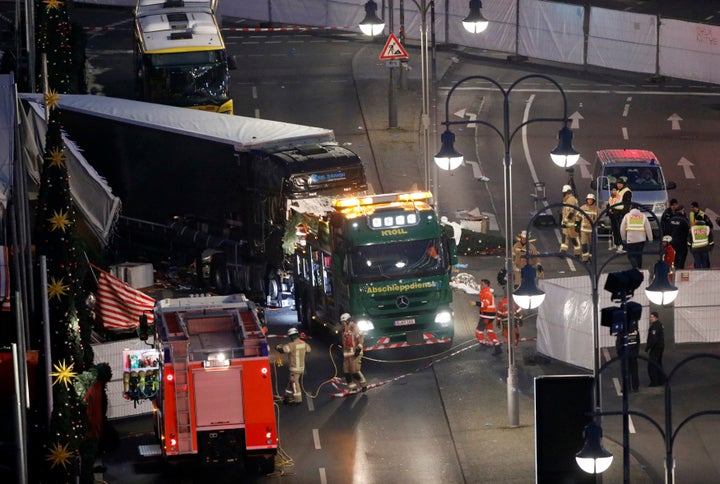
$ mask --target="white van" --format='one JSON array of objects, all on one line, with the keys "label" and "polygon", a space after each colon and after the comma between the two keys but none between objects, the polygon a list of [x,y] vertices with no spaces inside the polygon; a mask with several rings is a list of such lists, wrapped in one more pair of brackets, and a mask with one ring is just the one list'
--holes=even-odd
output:
[{"label": "white van", "polygon": [[[626,176],[628,186],[632,192],[632,202],[639,204],[652,211],[658,221],[667,206],[668,199],[667,190],[676,188],[676,182],[666,182],[658,159],[651,151],[634,149],[609,149],[597,151],[591,187],[596,193],[598,207],[602,210],[607,208],[611,184],[621,176]],[[610,231],[609,219],[605,216],[598,224],[599,230],[604,233]]]}]

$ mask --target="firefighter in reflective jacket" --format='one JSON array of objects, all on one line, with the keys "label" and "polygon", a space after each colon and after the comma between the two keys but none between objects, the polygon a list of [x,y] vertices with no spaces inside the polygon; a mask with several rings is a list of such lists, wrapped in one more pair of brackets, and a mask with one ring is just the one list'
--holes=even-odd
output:
[{"label": "firefighter in reflective jacket", "polygon": [[490,281],[486,279],[481,279],[480,284],[479,300],[476,302],[470,301],[470,306],[478,306],[480,314],[478,324],[476,328],[476,337],[479,343],[484,344],[489,340],[489,344],[494,345],[494,354],[498,355],[502,353],[501,344],[493,328],[496,317],[496,308],[495,299],[490,285]]},{"label": "firefighter in reflective jacket", "polygon": [[[497,323],[501,328],[506,344],[509,344],[509,320],[508,322],[509,310],[508,297],[504,296],[497,305]],[[523,315],[522,310],[523,309],[516,305],[514,307],[514,318],[515,322],[514,327],[514,345],[516,348],[520,340],[520,332],[519,328],[522,324],[522,319]]]},{"label": "firefighter in reflective jacket", "polygon": [[581,255],[581,248],[579,240],[579,235],[578,231],[579,227],[577,216],[578,211],[570,206],[578,207],[578,202],[572,191],[571,185],[564,185],[562,189],[563,197],[562,203],[568,205],[562,207],[562,223],[564,239],[560,246],[560,252],[568,251],[571,246],[575,255]]},{"label": "firefighter in reflective jacket", "polygon": [[343,313],[340,318],[343,328],[342,336],[343,366],[343,370],[346,381],[350,390],[356,390],[358,382],[363,392],[367,389],[367,384],[364,376],[361,371],[361,364],[363,352],[364,336],[350,314],[348,313]]},{"label": "firefighter in reflective jacket", "polygon": [[578,218],[580,222],[580,239],[582,251],[582,258],[583,262],[588,262],[590,259],[590,247],[592,240],[593,225],[597,218],[599,213],[598,207],[596,203],[596,198],[594,194],[590,193],[586,195],[586,203],[579,208],[586,213],[584,216],[582,212],[578,212]]},{"label": "firefighter in reflective jacket", "polygon": [[289,370],[290,374],[284,397],[284,403],[290,405],[296,405],[302,403],[302,396],[301,379],[303,375],[305,367],[305,358],[306,354],[311,352],[311,346],[300,338],[297,328],[290,328],[287,334],[291,341],[287,344],[279,344],[274,348],[280,353],[287,354],[289,358]]},{"label": "firefighter in reflective jacket", "polygon": [[695,269],[710,269],[710,254],[713,244],[713,236],[711,228],[701,219],[696,219],[695,225],[691,226],[688,240],[688,244],[694,260],[693,264]]}]

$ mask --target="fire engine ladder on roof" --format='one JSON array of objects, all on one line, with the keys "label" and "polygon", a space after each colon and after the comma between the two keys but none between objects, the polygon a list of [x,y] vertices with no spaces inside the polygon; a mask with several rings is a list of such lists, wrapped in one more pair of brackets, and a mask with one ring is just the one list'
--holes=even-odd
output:
[{"label": "fire engine ladder on roof", "polygon": [[190,409],[189,374],[188,366],[187,343],[183,343],[173,347],[173,365],[175,372],[176,404],[176,413],[178,432],[178,449],[180,453],[185,453],[194,452],[193,445],[193,434]]}]

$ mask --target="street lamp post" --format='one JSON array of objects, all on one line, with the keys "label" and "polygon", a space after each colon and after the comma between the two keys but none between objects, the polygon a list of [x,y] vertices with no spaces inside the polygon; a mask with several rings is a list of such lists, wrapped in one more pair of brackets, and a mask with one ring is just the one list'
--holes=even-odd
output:
[{"label": "street lamp post", "polygon": [[[625,419],[630,415],[641,417],[651,423],[660,433],[663,439],[665,447],[665,484],[674,484],[675,478],[674,446],[675,440],[679,432],[687,423],[701,416],[714,415],[720,415],[720,410],[714,409],[709,409],[696,412],[685,418],[677,427],[673,429],[672,416],[672,399],[671,384],[672,378],[680,368],[692,361],[703,358],[720,360],[720,356],[706,353],[699,353],[685,358],[672,368],[667,377],[664,388],[664,426],[645,413],[633,410],[624,405],[622,411],[595,412],[595,416],[621,416]],[[606,467],[594,465],[598,459],[606,459],[607,463],[608,454],[599,443],[602,433],[601,428],[598,424],[592,424],[599,429],[599,433],[586,433],[586,441],[583,449],[578,456],[578,465],[588,473],[600,473],[609,468],[612,458],[610,453],[610,461]],[[598,370],[598,375],[616,361],[621,358],[617,357],[609,361]],[[624,472],[626,476],[626,482],[629,482],[629,462],[624,459]],[[642,355],[638,357],[657,367],[657,363]],[[629,446],[624,443],[624,455],[629,450]],[[626,354],[622,359],[626,359]]]},{"label": "street lamp post", "polygon": [[[570,207],[578,212],[581,217],[587,220],[591,229],[590,260],[579,265],[585,268],[591,281],[593,349],[594,403],[594,416],[608,415],[601,412],[601,386],[600,373],[605,367],[601,367],[599,335],[599,284],[603,269],[619,255],[613,253],[600,266],[598,254],[598,222],[613,206],[608,207],[598,213],[594,220],[587,212],[576,206],[563,203],[555,203],[548,206],[534,214],[528,223],[527,234],[534,222],[542,213],[551,212],[556,208]],[[523,270],[523,278],[521,287],[514,296],[515,302],[524,310],[538,307],[544,298],[544,293],[537,288],[535,275],[529,264],[531,257],[555,257],[572,258],[581,262],[576,256],[563,252],[532,255],[528,254],[526,266]],[[626,333],[628,321],[625,305],[632,293],[642,281],[642,276],[636,268],[631,270],[609,275],[604,289],[613,293],[612,300],[621,302],[621,309],[625,316],[622,331]],[[594,422],[586,428],[586,446],[579,452],[579,456],[589,453],[599,460],[590,462],[578,460],[579,467],[600,474],[611,464],[612,456],[599,444],[602,431],[598,423]],[[667,265],[661,259],[655,264],[654,277],[645,290],[649,300],[665,305],[673,302],[679,290],[669,281]],[[629,410],[627,376],[627,350],[621,358],[616,358],[610,361],[621,360],[622,387],[623,393],[622,412],[616,413],[623,416],[623,440],[624,482],[629,482]],[[633,207],[652,213],[643,207],[633,203]],[[635,281],[625,280],[636,275],[640,278]]]},{"label": "street lamp post", "polygon": [[[512,294],[514,287],[513,283],[514,277],[512,257],[513,234],[512,217],[512,187],[510,146],[515,135],[528,124],[539,122],[559,122],[564,124],[560,132],[560,142],[552,154],[553,161],[561,166],[572,166],[580,156],[572,148],[571,138],[573,133],[567,128],[567,99],[561,86],[550,77],[539,74],[531,74],[522,77],[513,82],[508,89],[503,88],[496,80],[482,75],[469,76],[455,83],[448,93],[445,106],[445,131],[441,137],[442,147],[435,157],[435,162],[441,169],[452,170],[461,165],[464,156],[454,148],[454,135],[450,129],[452,125],[480,124],[489,128],[501,138],[504,148],[504,194],[505,204],[504,213],[505,235],[505,266],[507,273],[505,292],[508,298],[509,314],[514,314]],[[489,82],[503,95],[503,124],[501,129],[486,121],[479,119],[468,121],[449,121],[450,100],[457,87],[470,80],[481,80]],[[550,118],[532,118],[521,123],[511,130],[510,123],[510,95],[515,87],[528,79],[543,79],[554,85],[562,96],[562,117]],[[515,352],[512,344],[508,344],[508,375],[507,382],[509,426],[514,427],[519,426],[519,400],[517,386],[517,370],[515,364]],[[514,318],[509,318],[508,334],[514,334]]]},{"label": "street lamp post", "polygon": [[438,204],[436,178],[430,174],[430,153],[431,149],[430,134],[431,119],[430,118],[430,94],[435,78],[433,69],[431,76],[430,63],[430,49],[428,41],[428,35],[429,27],[434,28],[431,21],[430,26],[427,21],[427,15],[430,10],[434,8],[434,0],[412,0],[418,9],[421,15],[421,28],[420,37],[421,59],[421,80],[422,102],[421,127],[423,140],[424,180],[425,189],[431,191],[433,195],[433,200],[437,210]]},{"label": "street lamp post", "polygon": [[[377,3],[373,0],[368,0],[364,6],[366,14],[359,26],[364,35],[374,36],[383,32],[385,25],[384,21],[377,17]],[[388,128],[398,128],[397,113],[397,105],[395,97],[396,93],[395,71],[395,67],[389,67],[388,107]],[[388,0],[388,11],[389,29],[392,34],[393,27],[394,9],[393,0]]]}]

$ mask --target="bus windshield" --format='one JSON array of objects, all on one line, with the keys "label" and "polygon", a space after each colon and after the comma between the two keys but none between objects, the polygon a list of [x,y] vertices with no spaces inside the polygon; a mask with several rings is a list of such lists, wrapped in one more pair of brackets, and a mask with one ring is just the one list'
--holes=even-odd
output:
[{"label": "bus windshield", "polygon": [[448,264],[440,239],[426,239],[428,240],[404,241],[370,246],[358,247],[353,253],[349,254],[349,273],[357,281],[369,282],[378,280],[437,275],[445,272]]}]

